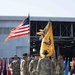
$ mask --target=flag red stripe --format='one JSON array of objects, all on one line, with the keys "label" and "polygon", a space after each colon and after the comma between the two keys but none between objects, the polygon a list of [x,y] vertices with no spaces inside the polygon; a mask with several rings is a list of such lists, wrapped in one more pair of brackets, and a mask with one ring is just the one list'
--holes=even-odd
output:
[{"label": "flag red stripe", "polygon": [[21,26],[17,28],[15,28],[19,30],[29,28],[29,26]]},{"label": "flag red stripe", "polygon": [[30,30],[24,30],[20,31],[15,31],[15,34],[24,32],[28,32]]},{"label": "flag red stripe", "polygon": [[13,33],[9,35],[9,37],[18,35],[30,33],[29,32],[28,30],[27,32],[25,32],[14,34]]},{"label": "flag red stripe", "polygon": [[24,26],[21,26],[17,27],[21,29],[22,28],[28,28],[30,26],[28,25]]},{"label": "flag red stripe", "polygon": [[20,32],[25,31],[29,31],[29,28],[25,28],[27,29],[15,30],[11,32],[13,33],[18,32],[22,31]]},{"label": "flag red stripe", "polygon": [[24,31],[26,32],[16,33],[12,34],[14,33],[10,34],[10,36],[17,35],[28,33],[31,31],[26,31]]},{"label": "flag red stripe", "polygon": [[13,32],[17,30],[26,29],[30,27],[28,26],[22,26],[18,27],[15,27],[15,28],[10,31]]},{"label": "flag red stripe", "polygon": [[22,36],[29,35],[30,33],[29,31],[28,33],[17,35],[8,37],[8,39],[11,38],[16,38]]},{"label": "flag red stripe", "polygon": [[27,30],[31,28],[28,27],[24,28],[20,28],[16,30],[24,30],[22,29]]},{"label": "flag red stripe", "polygon": [[28,29],[16,30],[13,31],[12,34],[15,33],[25,32],[30,30],[29,27]]}]

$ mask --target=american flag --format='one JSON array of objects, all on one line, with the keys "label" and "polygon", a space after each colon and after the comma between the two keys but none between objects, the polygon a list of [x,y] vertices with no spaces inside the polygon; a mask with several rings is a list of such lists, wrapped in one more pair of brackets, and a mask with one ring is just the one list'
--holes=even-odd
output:
[{"label": "american flag", "polygon": [[21,24],[16,27],[12,29],[9,35],[5,40],[5,42],[9,40],[9,39],[16,38],[23,36],[29,35],[30,34],[30,30],[29,19],[29,15],[26,19],[21,22]]}]

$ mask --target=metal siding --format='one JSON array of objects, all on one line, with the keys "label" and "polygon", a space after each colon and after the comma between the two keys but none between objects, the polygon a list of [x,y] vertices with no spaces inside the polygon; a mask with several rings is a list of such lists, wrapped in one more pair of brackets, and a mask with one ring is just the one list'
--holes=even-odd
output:
[{"label": "metal siding", "polygon": [[[28,45],[29,47],[28,43],[29,45],[28,41],[29,37],[27,36],[13,39],[9,40],[4,44],[4,42],[5,38],[10,34],[0,34],[0,57],[13,57],[16,53],[16,47],[19,46],[27,46],[27,49],[25,50],[28,50]],[[21,20],[17,21],[19,20],[12,20],[14,21],[10,20],[5,20],[7,21],[4,20],[0,20],[0,27],[5,27],[3,28],[9,27],[13,27],[18,26],[21,22]],[[22,55],[23,54],[19,55],[22,56]],[[29,51],[28,52],[29,54]]]},{"label": "metal siding", "polygon": [[23,53],[29,53],[28,50],[28,46],[20,46],[16,47],[16,55],[19,55],[17,56],[22,57]]}]

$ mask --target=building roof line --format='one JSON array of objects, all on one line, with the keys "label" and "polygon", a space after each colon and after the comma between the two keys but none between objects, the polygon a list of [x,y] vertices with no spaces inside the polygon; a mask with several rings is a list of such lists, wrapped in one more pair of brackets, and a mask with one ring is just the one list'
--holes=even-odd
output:
[{"label": "building roof line", "polygon": [[[51,20],[52,21],[56,21],[69,22],[75,22],[75,18],[73,17],[38,17],[34,16],[36,17],[32,16],[30,17],[30,21],[47,21]],[[0,16],[0,20],[22,20],[26,18],[28,16]]]}]

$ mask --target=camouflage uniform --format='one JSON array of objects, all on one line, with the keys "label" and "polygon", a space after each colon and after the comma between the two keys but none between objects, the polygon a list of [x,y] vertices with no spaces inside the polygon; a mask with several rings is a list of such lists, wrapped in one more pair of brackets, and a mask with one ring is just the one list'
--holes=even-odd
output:
[{"label": "camouflage uniform", "polygon": [[59,63],[60,62],[56,61],[56,75],[60,75],[60,68]]},{"label": "camouflage uniform", "polygon": [[56,70],[55,68],[56,68],[55,62],[56,64],[55,60],[51,60],[51,66],[52,64],[51,69],[51,75],[57,75],[55,74]]},{"label": "camouflage uniform", "polygon": [[31,60],[30,64],[29,65],[29,69],[30,75],[36,75],[37,74],[36,69],[38,61],[39,60]]},{"label": "camouflage uniform", "polygon": [[37,69],[38,75],[51,75],[51,62],[49,58],[47,57],[43,57],[45,58],[41,58],[38,62]]},{"label": "camouflage uniform", "polygon": [[21,65],[21,69],[22,75],[29,75],[29,70],[28,72],[29,66],[29,61],[23,60]]},{"label": "camouflage uniform", "polygon": [[64,62],[61,58],[60,60],[57,60],[56,63],[56,75],[64,75]]},{"label": "camouflage uniform", "polygon": [[62,58],[60,61],[59,59],[60,71],[60,75],[64,75],[64,62]]},{"label": "camouflage uniform", "polygon": [[11,64],[12,71],[12,75],[20,75],[20,61],[16,60],[14,60]]}]

